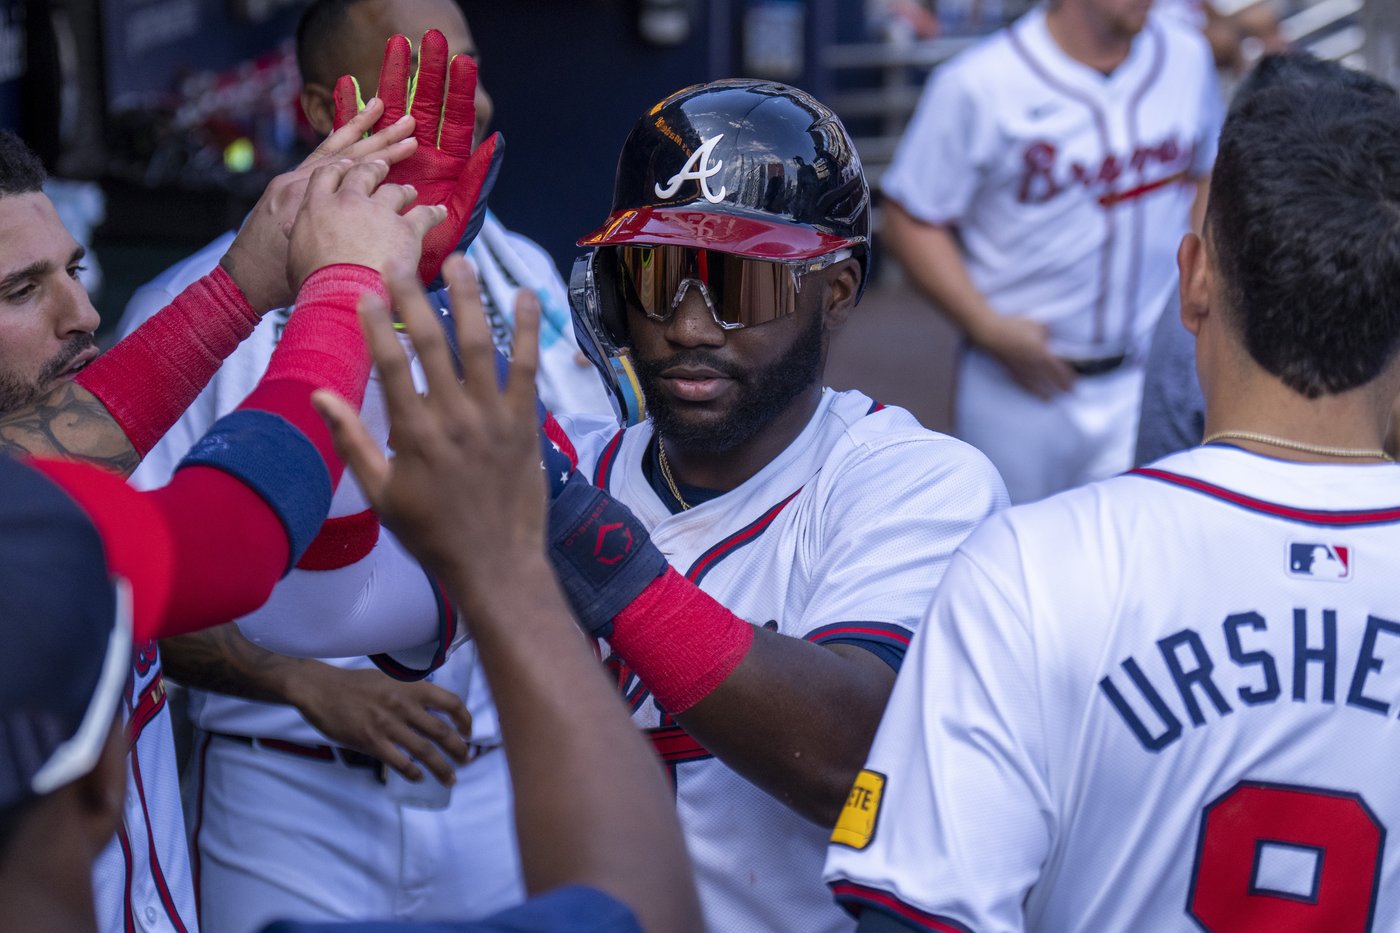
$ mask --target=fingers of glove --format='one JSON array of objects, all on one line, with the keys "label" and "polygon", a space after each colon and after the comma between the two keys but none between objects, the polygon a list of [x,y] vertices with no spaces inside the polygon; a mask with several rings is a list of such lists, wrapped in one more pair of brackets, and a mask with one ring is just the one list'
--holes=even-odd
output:
[{"label": "fingers of glove", "polygon": [[337,454],[351,472],[371,504],[377,506],[382,503],[391,468],[381,448],[361,421],[355,409],[345,400],[330,390],[321,389],[314,392],[311,400],[314,407],[328,426]]},{"label": "fingers of glove", "polygon": [[[429,305],[420,283],[411,275],[392,276],[388,283],[400,319],[412,342],[427,381],[429,403],[439,407],[460,404],[460,394],[452,358],[436,314]],[[396,437],[404,436],[396,430]]]},{"label": "fingers of glove", "polygon": [[431,28],[423,35],[419,49],[418,69],[411,101],[411,112],[417,121],[416,134],[421,144],[436,147],[446,87],[449,52],[447,41],[442,32]]},{"label": "fingers of glove", "polygon": [[517,293],[515,304],[515,325],[512,343],[512,354],[505,391],[506,396],[512,410],[521,418],[534,418],[536,394],[535,383],[539,360],[539,340],[541,309],[538,298],[534,292],[527,288],[521,288]]},{"label": "fingers of glove", "polygon": [[480,296],[480,287],[474,266],[461,253],[453,253],[444,264],[443,272],[451,297],[465,391],[468,396],[480,403],[498,396],[495,353]]},{"label": "fingers of glove", "polygon": [[401,35],[394,35],[387,41],[379,78],[377,94],[385,104],[385,110],[376,129],[386,126],[397,120],[407,112],[411,92],[410,83],[412,51],[408,37]]},{"label": "fingers of glove", "polygon": [[464,159],[470,156],[475,126],[475,93],[477,81],[477,63],[469,56],[460,54],[452,57],[449,68],[449,80],[438,143],[439,148],[446,154],[455,158]]},{"label": "fingers of glove", "polygon": [[[342,75],[337,80],[333,90],[333,127],[338,130],[348,124],[369,107],[362,99],[361,92],[357,79],[351,75]],[[382,110],[377,110],[374,119],[376,121],[383,116]],[[375,123],[371,122],[361,132],[368,132]],[[372,101],[380,99],[376,97]]]},{"label": "fingers of glove", "polygon": [[[341,81],[349,80],[354,98],[353,106],[357,109],[348,111],[342,120],[340,99],[335,99],[336,114],[333,120],[333,131],[313,151],[310,159],[334,157],[367,137],[382,114],[382,103],[377,97],[363,103],[358,100],[360,94],[352,76],[344,76]],[[337,81],[337,92],[341,86]]]}]

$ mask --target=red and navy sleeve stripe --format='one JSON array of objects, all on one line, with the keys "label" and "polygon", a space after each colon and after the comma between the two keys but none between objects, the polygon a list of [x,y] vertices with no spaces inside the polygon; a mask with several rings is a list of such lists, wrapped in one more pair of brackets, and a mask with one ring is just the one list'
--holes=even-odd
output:
[{"label": "red and navy sleeve stripe", "polygon": [[859,917],[863,911],[873,909],[900,922],[909,929],[919,931],[934,931],[938,933],[974,933],[972,928],[951,918],[926,912],[905,903],[886,891],[844,880],[828,883],[833,895],[838,903],[851,915]]},{"label": "red and navy sleeve stripe", "polygon": [[624,433],[620,429],[604,449],[597,462],[592,485],[607,492],[612,471]]},{"label": "red and navy sleeve stripe", "polygon": [[385,653],[370,656],[370,660],[383,672],[400,681],[416,681],[424,679],[444,664],[451,646],[456,638],[458,621],[456,609],[441,582],[425,569],[424,573],[434,597],[438,619],[438,636],[436,648],[431,660],[424,669],[414,669]]},{"label": "red and navy sleeve stripe", "polygon": [[709,572],[723,559],[761,536],[783,510],[800,492],[801,492],[800,488],[762,514],[759,518],[723,539],[703,553],[692,565],[685,575],[691,582],[698,585]]},{"label": "red and navy sleeve stripe", "polygon": [[806,634],[803,639],[822,645],[851,644],[869,651],[883,660],[898,672],[908,648],[912,634],[909,629],[899,625],[875,622],[840,622],[819,627]]},{"label": "red and navy sleeve stripe", "polygon": [[1400,506],[1377,509],[1335,511],[1299,508],[1270,502],[1252,497],[1199,479],[1155,468],[1140,468],[1130,471],[1130,474],[1166,482],[1248,510],[1296,522],[1334,527],[1353,527],[1400,522]]}]

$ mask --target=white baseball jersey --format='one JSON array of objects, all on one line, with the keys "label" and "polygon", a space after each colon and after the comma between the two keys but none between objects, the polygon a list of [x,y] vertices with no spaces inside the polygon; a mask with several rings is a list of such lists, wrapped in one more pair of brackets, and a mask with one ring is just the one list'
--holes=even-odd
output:
[{"label": "white baseball jersey", "polygon": [[972,281],[999,313],[1041,321],[1049,327],[1052,351],[1071,359],[1101,358],[1125,352],[1149,334],[1176,281],[1175,253],[1188,224],[1196,181],[1210,172],[1223,114],[1210,51],[1200,34],[1172,19],[1152,15],[1120,65],[1108,77],[1071,58],[1051,37],[1042,6],[934,70],[881,188],[919,220],[956,227]]},{"label": "white baseball jersey", "polygon": [[1400,930],[1400,785],[1394,777],[1400,721],[1400,470],[1393,466],[1301,464],[1274,460],[1223,445],[1175,453],[1143,470],[999,514],[972,536],[950,566],[898,682],[872,751],[833,836],[825,875],[844,904],[899,917],[912,929],[999,931],[1274,930]]},{"label": "white baseball jersey", "polygon": [[[900,655],[952,553],[971,529],[1006,501],[993,467],[971,447],[921,427],[907,411],[879,406],[860,393],[826,390],[814,416],[799,436],[769,464],[734,490],[673,515],[642,473],[652,435],[650,421],[625,430],[581,434],[575,421],[559,419],[579,450],[581,472],[632,510],[672,565],[738,616],[782,634],[815,642],[897,646]],[[821,884],[820,873],[827,832],[801,817],[709,755],[659,711],[635,676],[615,657],[609,662],[640,726],[647,728],[676,781],[678,810],[693,861],[709,928],[718,931],[799,930],[810,933],[851,928]]]},{"label": "white baseball jersey", "polygon": [[[476,915],[512,902],[521,896],[509,812],[509,778],[502,766],[460,770],[455,802],[446,814],[402,812],[382,797],[328,790],[358,787],[368,773],[322,762],[272,759],[256,770],[265,781],[219,783],[217,763],[269,752],[227,749],[203,770],[191,801],[191,824],[219,854],[199,867],[202,881],[235,892],[204,906],[212,930],[223,930],[237,912],[334,902],[387,915],[438,917]],[[473,741],[484,746],[500,743],[496,710],[470,649],[441,657],[455,633],[455,617],[419,566],[390,533],[379,528],[365,557],[335,570],[295,571],[278,585],[267,605],[239,622],[247,636],[271,650],[308,657],[351,656],[424,645],[379,660],[421,670],[440,666],[436,679],[465,693],[473,718]],[[170,718],[162,702],[155,710],[131,756],[130,788],[139,769],[148,792],[128,794],[123,836],[100,857],[94,874],[103,933],[140,928],[165,931],[196,930],[194,887],[179,796]],[[564,287],[546,253],[490,216],[470,253],[479,270],[495,337],[509,330],[516,288],[534,288],[542,303],[540,391],[566,410],[611,412],[595,370],[578,362]],[[288,313],[269,312],[137,470],[131,482],[147,488],[164,484],[193,442],[255,387],[275,348]],[[191,716],[203,730],[316,744],[326,742],[293,708],[192,691]],[[401,827],[407,839],[398,873],[368,868],[353,880],[308,863],[286,840],[326,829],[325,861],[354,865],[369,827]],[[212,269],[233,240],[231,232],[166,271],[135,294],[118,329],[125,336],[164,306],[188,284]],[[316,802],[291,807],[259,824],[251,814],[280,790],[284,801],[290,789],[340,803],[362,800],[357,816],[312,823]],[[330,514],[341,517],[362,513],[368,505],[350,473],[339,485]],[[373,377],[362,414],[381,438],[388,435],[381,394]],[[248,839],[218,850],[225,828],[251,830],[264,825],[260,849]],[[141,674],[163,700],[158,653],[151,645]],[[371,665],[361,657],[333,662],[351,668]],[[334,849],[333,827],[346,827]],[[457,882],[471,876],[471,890]]]}]

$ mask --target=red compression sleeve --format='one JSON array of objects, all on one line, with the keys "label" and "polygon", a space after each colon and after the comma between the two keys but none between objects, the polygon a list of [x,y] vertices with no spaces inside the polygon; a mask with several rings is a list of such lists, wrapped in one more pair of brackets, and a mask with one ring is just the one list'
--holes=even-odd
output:
[{"label": "red compression sleeve", "polygon": [[322,268],[307,278],[298,294],[296,310],[290,318],[262,380],[238,408],[271,411],[287,419],[311,440],[327,463],[334,487],[344,469],[336,455],[329,429],[310,404],[311,390],[328,387],[346,399],[357,411],[362,405],[371,363],[355,311],[360,296],[371,291],[387,301],[388,292],[378,272],[360,265],[339,264]]},{"label": "red compression sleeve", "polygon": [[[81,464],[41,462],[43,470],[62,484],[93,519],[106,541],[110,568],[133,581],[138,630],[151,638],[167,637],[222,623],[252,611],[264,602],[287,567],[291,550],[286,527],[268,502],[229,472],[204,466],[183,466],[167,486],[149,493],[137,493],[117,478]],[[319,271],[307,280],[282,342],[262,382],[242,405],[278,414],[308,435],[335,479],[341,470],[324,424],[310,406],[310,394],[315,388],[330,387],[359,405],[369,373],[369,359],[355,315],[355,303],[366,290],[386,294],[378,273],[361,266],[337,265]]]},{"label": "red compression sleeve", "polygon": [[79,373],[76,382],[97,397],[113,417],[138,453],[143,457],[187,409],[227,357],[254,329],[260,318],[222,266],[189,286],[167,306]]},{"label": "red compression sleeve", "polygon": [[652,692],[659,705],[671,714],[680,714],[696,704],[720,685],[740,664],[753,644],[755,628],[670,567],[614,618],[609,644]]}]

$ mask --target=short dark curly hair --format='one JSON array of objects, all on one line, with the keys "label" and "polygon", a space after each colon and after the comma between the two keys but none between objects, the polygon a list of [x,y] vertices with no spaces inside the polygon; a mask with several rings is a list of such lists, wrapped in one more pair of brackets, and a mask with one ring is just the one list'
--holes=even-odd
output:
[{"label": "short dark curly hair", "polygon": [[1264,62],[1257,77],[1242,87],[1224,126],[1210,187],[1206,228],[1225,290],[1225,320],[1239,332],[1252,359],[1308,399],[1348,391],[1374,380],[1400,351],[1400,99],[1389,85],[1337,65],[1290,53]]},{"label": "short dark curly hair", "polygon": [[0,130],[0,197],[40,192],[46,178],[46,172],[40,159],[24,141],[8,130]]},{"label": "short dark curly hair", "polygon": [[298,24],[295,41],[296,55],[302,83],[330,85],[340,76],[333,63],[335,52],[334,47],[341,38],[340,33],[346,24],[350,10],[365,0],[314,0],[303,13]]}]

